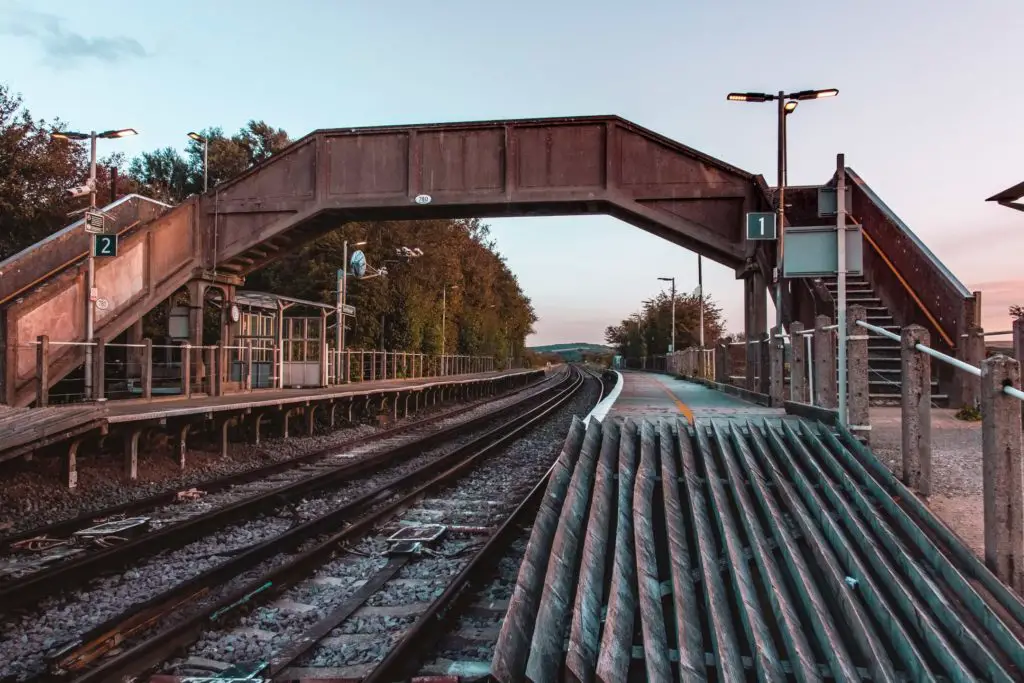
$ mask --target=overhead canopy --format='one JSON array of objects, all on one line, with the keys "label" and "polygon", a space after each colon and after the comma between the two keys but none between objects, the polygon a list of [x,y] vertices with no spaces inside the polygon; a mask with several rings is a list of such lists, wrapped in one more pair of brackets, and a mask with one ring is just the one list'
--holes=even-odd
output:
[{"label": "overhead canopy", "polygon": [[333,305],[259,291],[244,290],[236,292],[235,303],[253,308],[259,308],[277,311],[280,303],[284,309],[297,305],[306,306],[323,309],[333,312],[335,308]]},{"label": "overhead canopy", "polygon": [[1024,182],[1020,183],[994,195],[985,201],[994,201],[1004,206],[1018,210],[1024,211],[1024,203],[1016,202],[1024,196]]}]

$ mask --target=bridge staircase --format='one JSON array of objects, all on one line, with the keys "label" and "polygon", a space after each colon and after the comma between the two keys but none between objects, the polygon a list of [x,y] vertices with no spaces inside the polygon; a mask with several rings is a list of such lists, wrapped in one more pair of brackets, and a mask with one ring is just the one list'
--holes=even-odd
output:
[{"label": "bridge staircase", "polygon": [[[899,405],[901,392],[901,352],[899,342],[872,334],[868,346],[869,397],[872,405]],[[867,322],[896,334],[900,334],[900,327],[889,310],[878,296],[872,285],[864,275],[847,277],[847,305],[860,305],[866,308]],[[936,407],[948,406],[949,396],[941,392],[936,365],[933,363],[932,402]],[[834,302],[838,300],[838,288],[837,277],[823,278],[823,283]],[[831,314],[833,320],[837,319],[837,312],[834,307]]]},{"label": "bridge staircase", "polygon": [[[923,242],[852,168],[846,167],[846,176],[850,194],[847,217],[862,228],[862,274],[848,276],[847,300],[851,304],[862,304],[867,308],[868,322],[896,333],[910,324],[922,325],[929,333],[931,348],[956,357],[965,357],[964,338],[969,327],[980,324],[977,296],[966,288]],[[869,344],[870,397],[873,404],[898,404],[901,387],[900,345],[896,341],[872,335]],[[804,280],[807,286],[794,287],[791,305],[794,317],[810,329],[817,314],[823,313],[836,319],[837,282],[835,277]],[[787,187],[787,224],[794,226],[819,226],[835,220],[819,214],[818,186]],[[958,407],[961,399],[959,380],[950,366],[933,361],[932,402],[937,407]],[[834,177],[824,185],[834,187]]]}]

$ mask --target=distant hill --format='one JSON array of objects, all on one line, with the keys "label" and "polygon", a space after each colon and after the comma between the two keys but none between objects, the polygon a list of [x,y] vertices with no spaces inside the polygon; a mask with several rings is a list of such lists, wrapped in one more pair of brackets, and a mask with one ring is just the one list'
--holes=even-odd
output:
[{"label": "distant hill", "polygon": [[565,343],[540,346],[527,347],[527,350],[539,353],[554,353],[577,352],[587,351],[597,353],[613,353],[616,351],[611,347],[597,344],[580,342],[578,343]]}]

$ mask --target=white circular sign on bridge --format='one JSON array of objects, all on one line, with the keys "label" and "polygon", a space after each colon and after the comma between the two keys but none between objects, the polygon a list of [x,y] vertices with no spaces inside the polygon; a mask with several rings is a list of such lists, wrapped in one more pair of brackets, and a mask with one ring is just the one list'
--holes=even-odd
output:
[{"label": "white circular sign on bridge", "polygon": [[431,203],[432,199],[431,195],[423,194],[415,196],[414,201],[418,204],[424,205]]},{"label": "white circular sign on bridge", "polygon": [[108,300],[104,298],[99,298],[95,300],[95,305],[98,310],[104,311],[108,309],[110,304]]}]

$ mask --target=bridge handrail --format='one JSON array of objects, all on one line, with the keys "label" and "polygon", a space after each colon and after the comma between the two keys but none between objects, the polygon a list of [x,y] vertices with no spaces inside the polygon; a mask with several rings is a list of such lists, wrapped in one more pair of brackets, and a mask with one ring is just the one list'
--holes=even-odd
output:
[{"label": "bridge handrail", "polygon": [[[945,354],[922,344],[916,343],[915,349],[963,371],[980,378],[982,373],[980,368]],[[861,320],[856,320],[857,325],[871,332],[901,342],[901,336],[884,329]],[[1011,386],[1003,386],[1003,393],[1024,402],[1024,392]]]},{"label": "bridge handrail", "polygon": [[[0,273],[12,263],[66,234],[70,233],[83,226],[85,222],[84,217],[10,256],[0,262]],[[111,203],[97,208],[105,212],[109,211],[133,199],[138,199],[167,208],[173,208],[171,205],[134,193],[122,197]]]},{"label": "bridge handrail", "polygon": [[896,227],[907,236],[924,255],[948,280],[961,295],[965,297],[973,296],[971,291],[961,282],[912,230],[871,188],[852,168],[847,167],[846,172],[854,182]]}]

